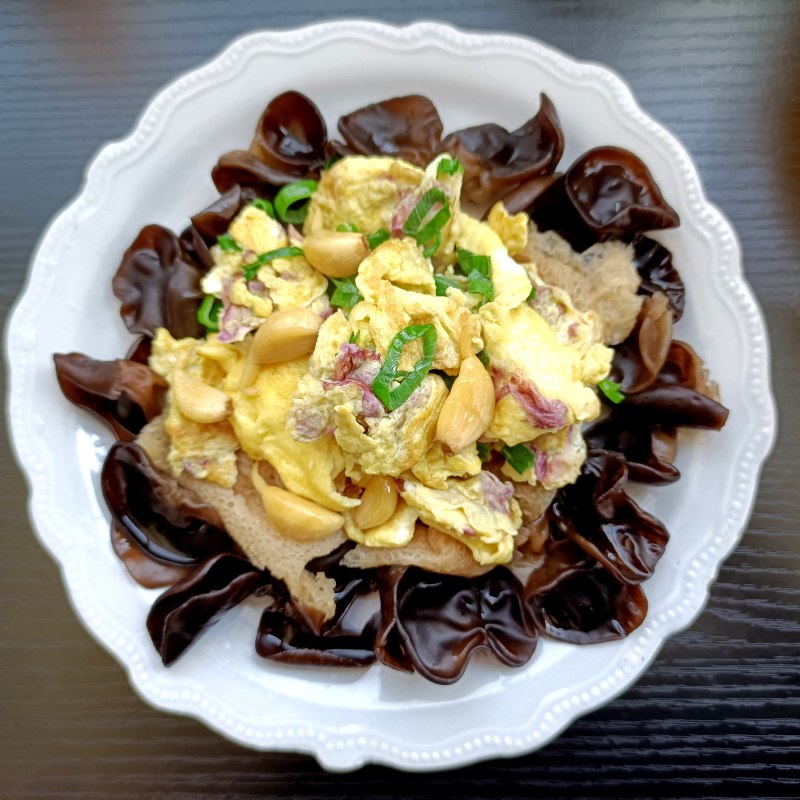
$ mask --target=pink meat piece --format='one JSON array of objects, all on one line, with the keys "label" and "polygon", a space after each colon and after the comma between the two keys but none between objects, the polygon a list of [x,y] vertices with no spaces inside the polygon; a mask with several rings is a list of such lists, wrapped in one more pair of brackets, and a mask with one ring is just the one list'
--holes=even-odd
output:
[{"label": "pink meat piece", "polygon": [[510,501],[514,494],[514,488],[512,484],[502,481],[490,472],[482,471],[480,474],[481,487],[486,498],[488,506],[493,510],[509,516],[511,512]]},{"label": "pink meat piece", "polygon": [[527,414],[532,425],[538,429],[545,430],[558,430],[566,426],[568,410],[567,406],[562,400],[545,398],[531,382],[526,381],[516,375],[511,375],[506,383],[502,383],[502,378],[497,371],[493,371],[492,377],[495,383],[496,399],[498,401],[507,394],[511,394]]},{"label": "pink meat piece", "polygon": [[362,412],[365,417],[379,416],[383,412],[383,407],[372,391],[372,384],[380,369],[381,363],[380,355],[372,350],[360,347],[353,343],[346,343],[341,346],[334,365],[334,380],[323,381],[323,387],[327,389],[339,385],[356,384],[362,391]]}]

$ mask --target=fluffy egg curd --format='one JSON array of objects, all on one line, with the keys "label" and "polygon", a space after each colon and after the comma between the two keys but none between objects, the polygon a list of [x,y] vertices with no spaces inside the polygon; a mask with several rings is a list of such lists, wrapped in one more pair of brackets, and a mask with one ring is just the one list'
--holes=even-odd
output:
[{"label": "fluffy egg curd", "polygon": [[[608,376],[613,352],[601,342],[601,324],[595,313],[576,310],[566,292],[544,284],[534,263],[518,263],[528,239],[528,215],[510,215],[497,203],[483,222],[461,209],[462,165],[445,153],[423,170],[396,158],[347,156],[325,169],[319,182],[303,181],[284,187],[272,201],[256,200],[243,209],[211,250],[214,265],[201,282],[206,297],[199,317],[209,332],[204,339],[174,339],[160,328],[152,343],[150,365],[169,385],[165,424],[170,469],[231,489],[241,477],[240,450],[255,464],[251,477],[269,520],[290,539],[315,540],[341,532],[360,546],[398,552],[431,531],[453,539],[480,568],[513,562],[526,520],[517,497],[529,486],[545,494],[576,480],[586,454],[580,426],[601,414],[596,386]],[[305,216],[301,231],[276,219],[283,220]]]}]

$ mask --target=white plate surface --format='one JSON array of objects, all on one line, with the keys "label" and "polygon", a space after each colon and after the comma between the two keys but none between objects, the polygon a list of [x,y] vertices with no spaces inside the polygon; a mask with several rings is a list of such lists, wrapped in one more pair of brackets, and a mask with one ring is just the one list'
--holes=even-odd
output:
[{"label": "white plate surface", "polygon": [[[775,427],[764,320],[742,275],[740,249],[730,223],[705,198],[694,166],[680,143],[639,109],[626,85],[607,68],[575,61],[535,41],[502,35],[472,35],[430,22],[397,29],[370,22],[345,21],[282,32],[260,32],[241,38],[210,63],[177,79],[151,102],[130,137],[104,147],[89,166],[80,195],[50,224],[35,254],[27,285],[7,326],[7,351],[10,375],[8,411],[17,457],[30,483],[30,509],[36,533],[60,565],[69,597],[88,630],[124,665],[136,690],[154,707],[195,716],[220,733],[251,748],[311,752],[326,768],[342,770],[375,761],[410,770],[441,769],[492,757],[515,755],[544,745],[575,719],[618,695],[641,675],[667,636],[689,624],[701,610],[719,566],[738,541],[752,507],[761,466],[772,445]],[[229,613],[168,670],[163,667],[145,631],[144,620],[155,593],[135,585],[109,547],[108,516],[99,491],[99,471],[111,437],[102,425],[65,401],[56,385],[52,352],[80,350],[101,359],[121,356],[130,342],[109,284],[121,254],[142,225],[155,221],[181,231],[190,216],[217,196],[208,174],[220,153],[247,145],[261,110],[273,95],[294,87],[319,104],[332,130],[339,115],[366,103],[399,94],[423,93],[436,102],[447,130],[492,120],[513,129],[534,113],[542,90],[555,101],[566,135],[565,164],[592,145],[613,144],[632,149],[648,164],[669,203],[680,212],[682,227],[656,237],[672,250],[687,287],[687,310],[675,333],[702,353],[732,414],[723,432],[682,434],[678,463],[684,477],[674,486],[639,491],[636,498],[666,523],[673,536],[653,578],[644,585],[651,609],[644,624],[624,641],[581,647],[543,640],[529,666],[514,670],[476,659],[459,683],[445,688],[380,666],[356,671],[284,667],[261,660],[252,649],[260,605],[253,599]]]}]

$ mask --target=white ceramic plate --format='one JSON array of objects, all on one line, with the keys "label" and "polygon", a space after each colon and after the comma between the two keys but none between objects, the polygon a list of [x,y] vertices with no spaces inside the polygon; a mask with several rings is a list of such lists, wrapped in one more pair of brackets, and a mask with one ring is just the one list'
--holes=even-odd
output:
[{"label": "white ceramic plate", "polygon": [[[775,427],[764,322],[742,274],[739,246],[729,222],[705,199],[695,167],[680,143],[639,109],[626,85],[608,69],[575,61],[535,41],[501,35],[473,35],[428,22],[400,29],[349,20],[285,32],[261,32],[239,39],[209,64],[178,79],[151,102],[131,136],[103,148],[89,166],[81,194],[50,224],[33,259],[28,283],[8,325],[9,413],[16,452],[31,486],[30,508],[36,533],[61,566],[69,597],[88,630],[123,663],[136,690],[155,707],[195,716],[222,734],[251,748],[310,752],[328,769],[348,769],[373,761],[413,770],[441,769],[495,756],[512,756],[544,745],[576,718],[618,695],[641,675],[667,636],[691,623],[705,603],[709,584],[745,526]],[[678,464],[684,476],[676,486],[641,491],[636,497],[665,522],[673,536],[654,577],[645,586],[651,609],[645,623],[626,640],[583,647],[543,640],[530,665],[516,671],[476,659],[460,682],[446,688],[379,666],[357,671],[287,667],[260,660],[252,649],[260,605],[253,599],[229,613],[168,670],[163,667],[145,631],[144,620],[155,593],[132,582],[109,546],[108,516],[99,491],[99,470],[111,438],[103,426],[68,403],[58,391],[50,355],[55,351],[82,351],[99,358],[119,357],[130,343],[109,284],[123,251],[144,223],[159,222],[178,231],[216,195],[208,174],[220,153],[247,145],[264,104],[274,95],[291,87],[306,93],[320,106],[333,130],[338,115],[372,101],[410,92],[428,95],[437,104],[447,130],[492,120],[513,129],[533,114],[542,90],[555,101],[566,135],[565,164],[590,147],[606,143],[631,148],[648,164],[668,201],[681,214],[682,226],[657,237],[673,251],[688,290],[687,308],[676,335],[698,347],[732,412],[723,433],[682,434]]]}]

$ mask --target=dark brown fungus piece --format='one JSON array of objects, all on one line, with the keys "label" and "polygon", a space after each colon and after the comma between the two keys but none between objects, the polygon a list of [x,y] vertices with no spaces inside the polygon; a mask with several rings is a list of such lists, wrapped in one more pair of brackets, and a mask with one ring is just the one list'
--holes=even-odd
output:
[{"label": "dark brown fungus piece", "polygon": [[130,346],[125,356],[125,360],[131,361],[142,364],[148,365],[152,347],[152,337],[144,335],[137,338]]},{"label": "dark brown fungus piece", "polygon": [[553,173],[564,150],[564,137],[555,107],[546,95],[540,94],[540,110],[519,128],[510,132],[501,126],[493,123],[478,125],[451,133],[439,145],[438,152],[446,152],[458,158],[464,167],[463,196],[468,202],[480,205],[488,205],[522,184]]},{"label": "dark brown fungus piece", "polygon": [[442,684],[453,683],[461,677],[472,655],[479,650],[489,651],[505,665],[520,666],[530,659],[535,649],[537,639],[522,603],[521,586],[512,573],[503,568],[497,568],[486,574],[472,579],[434,574],[415,567],[401,571],[393,569],[382,572],[380,585],[382,609],[381,624],[376,642],[376,653],[382,663],[400,669],[412,669],[430,681]]},{"label": "dark brown fungus piece", "polygon": [[193,566],[180,566],[156,558],[142,548],[129,532],[112,521],[111,528],[111,542],[113,550],[122,562],[130,575],[135,581],[146,588],[161,588],[173,585],[189,576],[197,567]]},{"label": "dark brown fungus piece", "polygon": [[[651,423],[669,427],[692,427],[719,430],[724,426],[729,413],[728,409],[719,402],[716,384],[710,383],[701,359],[688,344],[678,341],[672,341],[664,365],[655,380],[643,390],[626,395],[622,408],[625,414]],[[617,363],[615,358],[612,375],[616,373]]]},{"label": "dark brown fungus piece", "polygon": [[666,294],[657,292],[645,300],[640,311],[636,325],[627,339],[616,348],[612,372],[612,379],[619,383],[623,393],[628,394],[640,391],[653,383],[665,363],[672,340],[672,316]]},{"label": "dark brown fungus piece", "polygon": [[191,221],[194,228],[207,245],[216,244],[217,237],[227,231],[230,225],[241,210],[255,199],[259,195],[250,187],[245,187],[234,185],[206,208],[191,217]]},{"label": "dark brown fungus piece", "polygon": [[355,546],[355,542],[347,542],[329,554],[312,560],[305,568],[313,573],[322,573],[335,580],[336,615],[323,626],[315,625],[303,609],[292,605],[287,597],[267,608],[262,615],[256,640],[256,650],[259,655],[272,660],[321,666],[365,666],[375,662],[374,647],[377,624],[377,617],[372,618],[359,627],[353,627],[348,621],[348,612],[357,597],[375,589],[374,571],[344,567],[340,562],[345,553]]},{"label": "dark brown fungus piece", "polygon": [[148,225],[142,229],[132,244],[126,251],[112,282],[113,293],[122,301],[121,317],[130,332],[153,336],[157,327],[164,327],[176,338],[202,336],[203,330],[196,316],[202,297],[200,286],[201,271],[183,251],[178,238],[171,231],[158,225]]},{"label": "dark brown fungus piece", "polygon": [[255,592],[263,580],[262,573],[246,559],[227,553],[212,557],[187,578],[167,590],[157,598],[147,617],[147,630],[165,666],[172,664],[206,627],[224,612],[237,605]]},{"label": "dark brown fungus piece", "polygon": [[540,632],[552,638],[575,644],[589,644],[623,638],[641,625],[647,612],[647,600],[640,586],[623,584],[598,563],[591,567],[566,572],[563,578],[546,588],[540,588],[537,584],[535,571],[530,577],[526,591],[526,604]]},{"label": "dark brown fungus piece", "polygon": [[249,150],[261,161],[270,167],[296,179],[305,177],[312,173],[318,173],[325,164],[325,147],[327,140],[327,132],[324,120],[318,108],[307,96],[295,91],[287,91],[277,96],[268,104],[257,125],[255,135]]},{"label": "dark brown fungus piece", "polygon": [[166,382],[146,365],[135,361],[119,359],[108,361],[99,361],[79,353],[54,354],[56,374],[62,392],[73,403],[88,410],[105,421],[111,428],[117,438],[126,441],[132,441],[144,425],[161,413],[167,388]]},{"label": "dark brown fungus piece", "polygon": [[641,278],[639,294],[650,295],[657,291],[661,291],[668,297],[674,321],[678,321],[682,316],[685,304],[685,288],[679,273],[673,264],[672,254],[667,248],[647,236],[639,236],[633,241],[634,253],[633,263]]},{"label": "dark brown fungus piece", "polygon": [[436,107],[428,98],[416,94],[389,99],[363,107],[341,117],[338,123],[338,129],[345,141],[345,145],[352,153],[360,155],[387,155],[403,159],[423,168],[431,161],[444,129]]},{"label": "dark brown fungus piece", "polygon": [[673,483],[679,479],[680,473],[673,463],[677,451],[676,432],[672,429],[644,423],[638,420],[628,418],[622,412],[612,414],[603,420],[594,424],[584,432],[584,438],[590,450],[604,450],[616,453],[625,460],[629,479],[640,482],[659,485]]},{"label": "dark brown fungus piece", "polygon": [[554,230],[570,242],[575,250],[582,251],[593,244],[610,238],[629,237],[651,230],[676,227],[679,223],[679,216],[665,201],[649,170],[639,158],[629,151],[615,147],[599,147],[586,152],[574,162],[563,176],[537,197],[527,211],[541,231]]},{"label": "dark brown fungus piece", "polygon": [[535,176],[515,188],[501,199],[508,213],[515,214],[525,211],[542,193],[561,177],[562,173],[556,173],[549,175]]},{"label": "dark brown fungus piece", "polygon": [[297,180],[294,176],[264,163],[248,150],[236,150],[222,155],[218,160],[211,173],[212,180],[220,193],[226,193],[236,185],[244,187],[250,187],[261,196],[265,196],[273,194],[276,188]]},{"label": "dark brown fungus piece", "polygon": [[643,511],[622,489],[628,474],[624,462],[617,454],[604,451],[590,451],[577,482],[559,490],[549,510],[551,526],[563,537],[571,539],[590,556],[598,561],[619,580],[625,583],[640,583],[652,575],[669,539],[668,531],[657,519]]},{"label": "dark brown fungus piece", "polygon": [[101,476],[101,489],[115,522],[147,552],[156,558],[181,566],[196,565],[211,556],[226,552],[236,552],[237,548],[226,532],[219,514],[214,507],[204,502],[193,492],[155,469],[144,451],[137,444],[117,442],[112,446],[105,460]]}]

